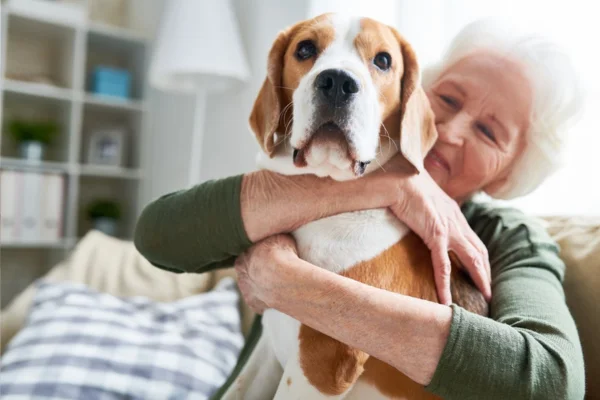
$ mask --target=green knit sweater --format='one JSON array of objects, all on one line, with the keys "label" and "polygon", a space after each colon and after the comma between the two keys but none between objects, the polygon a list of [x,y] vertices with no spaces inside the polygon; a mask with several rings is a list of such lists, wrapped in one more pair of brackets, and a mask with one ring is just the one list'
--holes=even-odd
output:
[{"label": "green knit sweater", "polygon": [[[449,338],[432,381],[427,389],[445,399],[582,399],[584,395],[584,362],[576,327],[565,302],[562,283],[566,267],[559,257],[559,248],[538,222],[513,209],[497,208],[482,204],[466,203],[462,210],[473,229],[488,248],[492,270],[492,299],[489,318],[478,316],[453,304],[453,316]],[[135,246],[154,266],[175,272],[204,272],[233,264],[235,257],[252,245],[244,229],[240,207],[241,175],[207,182],[189,189],[168,194],[154,201],[145,208],[136,226]],[[261,330],[257,320],[239,362],[235,374],[248,357]]]}]

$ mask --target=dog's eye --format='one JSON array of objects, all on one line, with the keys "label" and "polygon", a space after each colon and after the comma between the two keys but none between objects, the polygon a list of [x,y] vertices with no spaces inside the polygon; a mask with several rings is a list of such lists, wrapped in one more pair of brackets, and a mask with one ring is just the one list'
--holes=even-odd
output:
[{"label": "dog's eye", "polygon": [[373,63],[380,69],[384,71],[388,70],[391,66],[391,57],[388,53],[384,52],[381,52],[377,54],[373,60]]},{"label": "dog's eye", "polygon": [[297,59],[301,60],[305,60],[310,58],[316,54],[317,50],[315,44],[310,40],[306,40],[301,42],[300,42],[297,47],[295,55],[296,55]]}]

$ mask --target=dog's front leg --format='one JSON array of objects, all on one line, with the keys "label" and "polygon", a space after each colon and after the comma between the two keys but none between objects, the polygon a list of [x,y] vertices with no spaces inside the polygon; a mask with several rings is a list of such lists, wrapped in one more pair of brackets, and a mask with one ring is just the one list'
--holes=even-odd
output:
[{"label": "dog's front leg", "polygon": [[298,399],[307,400],[326,399],[333,400],[343,399],[350,391],[364,370],[363,367],[368,358],[366,353],[352,348],[309,327],[302,325],[300,329],[299,340],[299,349],[288,361],[285,367],[283,377],[280,382],[276,393],[275,400],[289,400]]},{"label": "dog's front leg", "polygon": [[268,341],[267,337],[263,333],[250,357],[237,377],[223,396],[221,400],[263,400],[272,398],[283,371]]}]

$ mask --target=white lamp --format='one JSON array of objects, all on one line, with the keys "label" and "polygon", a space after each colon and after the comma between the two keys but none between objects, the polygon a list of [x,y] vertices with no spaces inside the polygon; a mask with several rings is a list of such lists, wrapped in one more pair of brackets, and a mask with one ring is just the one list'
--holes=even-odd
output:
[{"label": "white lamp", "polygon": [[149,73],[150,84],[161,90],[179,93],[195,94],[196,101],[192,141],[191,146],[189,184],[196,184],[199,180],[202,145],[202,129],[206,95],[218,91],[229,89],[248,80],[249,70],[244,54],[236,21],[231,6],[230,0],[169,0],[165,2],[164,13],[158,35]]}]

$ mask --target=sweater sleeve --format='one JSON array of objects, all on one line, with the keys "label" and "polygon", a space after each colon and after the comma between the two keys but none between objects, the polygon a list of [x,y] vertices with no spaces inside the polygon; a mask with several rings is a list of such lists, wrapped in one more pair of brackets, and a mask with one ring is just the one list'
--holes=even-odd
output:
[{"label": "sweater sleeve", "polygon": [[185,272],[202,273],[221,267],[233,265],[235,258],[252,244],[246,233],[241,215],[240,198],[241,185],[243,174],[223,179],[208,181],[188,189],[167,194],[153,201],[144,208],[136,224],[134,236],[134,243],[139,252],[155,266],[167,270],[180,273]]},{"label": "sweater sleeve", "polygon": [[582,351],[574,321],[567,307],[562,286],[565,267],[559,256],[558,247],[538,222],[513,209],[495,209],[488,205],[476,205],[470,202],[463,210],[472,227],[488,248],[492,267],[492,301],[490,307],[491,319],[479,316],[454,305],[449,339],[428,389],[446,399],[582,399],[585,391],[584,367]]}]

